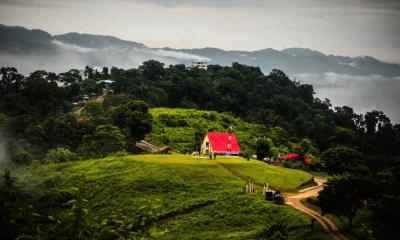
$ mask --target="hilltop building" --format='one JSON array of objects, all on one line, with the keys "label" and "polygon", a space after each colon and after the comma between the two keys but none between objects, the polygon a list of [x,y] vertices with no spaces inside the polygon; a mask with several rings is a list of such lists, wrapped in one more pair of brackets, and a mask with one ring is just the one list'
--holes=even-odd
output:
[{"label": "hilltop building", "polygon": [[308,157],[302,156],[298,154],[294,153],[291,153],[286,155],[280,156],[278,156],[278,159],[282,161],[283,160],[289,160],[287,159],[294,160],[295,162],[295,164],[301,164],[299,163],[308,164],[310,163],[314,160],[310,157]]},{"label": "hilltop building", "polygon": [[240,153],[240,147],[237,140],[234,132],[232,131],[228,131],[230,132],[207,132],[207,133],[204,138],[202,143],[201,146],[200,154],[203,155],[239,155]]},{"label": "hilltop building", "polygon": [[196,62],[192,62],[192,63],[191,67],[194,68],[198,68],[202,69],[207,70],[208,63],[207,62],[203,62],[197,61]]}]

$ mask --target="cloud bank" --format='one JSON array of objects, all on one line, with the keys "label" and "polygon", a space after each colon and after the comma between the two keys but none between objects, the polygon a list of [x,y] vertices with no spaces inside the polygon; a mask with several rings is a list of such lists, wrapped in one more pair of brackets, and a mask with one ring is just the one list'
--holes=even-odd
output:
[{"label": "cloud bank", "polygon": [[296,79],[313,85],[316,93],[316,96],[322,99],[329,98],[334,106],[342,106],[344,105],[353,107],[356,112],[364,114],[366,111],[377,110],[381,110],[390,118],[393,123],[400,123],[400,110],[399,106],[400,100],[400,77],[390,78],[386,78],[380,75],[356,76],[328,72],[323,74],[299,74],[293,75]]}]

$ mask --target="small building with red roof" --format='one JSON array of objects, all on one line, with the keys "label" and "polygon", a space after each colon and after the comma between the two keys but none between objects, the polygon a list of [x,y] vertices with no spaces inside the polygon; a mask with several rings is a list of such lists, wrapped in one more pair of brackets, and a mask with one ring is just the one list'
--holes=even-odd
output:
[{"label": "small building with red roof", "polygon": [[286,155],[280,156],[278,156],[278,159],[283,160],[285,160],[290,159],[295,160],[299,162],[303,162],[304,164],[308,164],[312,162],[314,160],[310,157],[299,156],[301,155],[294,153],[293,153],[291,153]]},{"label": "small building with red roof", "polygon": [[234,132],[232,131],[228,131],[230,132],[207,132],[201,145],[200,155],[239,155],[240,153],[240,147],[237,140]]}]

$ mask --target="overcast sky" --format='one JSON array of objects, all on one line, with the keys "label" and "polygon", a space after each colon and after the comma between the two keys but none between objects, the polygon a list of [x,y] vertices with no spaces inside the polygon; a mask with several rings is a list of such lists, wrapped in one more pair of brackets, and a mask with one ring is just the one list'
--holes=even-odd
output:
[{"label": "overcast sky", "polygon": [[73,31],[77,32],[118,36],[123,39],[141,42],[151,47],[193,48],[204,47],[216,47],[228,50],[254,50],[266,48],[282,49],[292,47],[303,47],[318,50],[328,54],[355,56],[369,55],[385,61],[400,62],[400,0],[333,0],[329,1],[315,0],[298,0],[294,1],[276,0],[125,0],[108,1],[104,0],[70,1],[52,0],[0,0],[0,24],[17,25],[29,28],[39,28],[54,34],[60,34]]}]

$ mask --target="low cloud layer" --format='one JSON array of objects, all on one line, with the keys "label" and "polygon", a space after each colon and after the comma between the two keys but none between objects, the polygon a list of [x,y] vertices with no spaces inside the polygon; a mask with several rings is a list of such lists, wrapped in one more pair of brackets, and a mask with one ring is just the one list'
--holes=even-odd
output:
[{"label": "low cloud layer", "polygon": [[345,105],[353,107],[356,112],[359,113],[365,114],[366,111],[377,110],[381,110],[390,118],[393,123],[400,123],[400,110],[399,106],[400,100],[400,77],[392,78],[386,78],[380,75],[356,76],[332,73],[326,73],[322,74],[299,74],[292,76],[299,80],[313,85],[316,93],[316,96],[322,99],[329,98],[334,106],[341,106]]},{"label": "low cloud layer", "polygon": [[124,49],[99,49],[87,48],[54,40],[51,42],[57,47],[57,51],[51,54],[45,53],[38,53],[19,55],[3,53],[0,54],[0,66],[15,66],[22,74],[28,74],[36,70],[43,70],[52,71],[57,73],[67,71],[73,68],[78,69],[82,69],[87,65],[100,67],[104,66],[111,67],[113,66],[127,69],[136,67],[145,61],[151,59],[159,60],[167,65],[172,64],[176,64],[184,62],[188,63],[192,61],[208,61],[211,59],[195,55],[177,51],[173,51],[161,49],[140,49],[136,48]]}]

